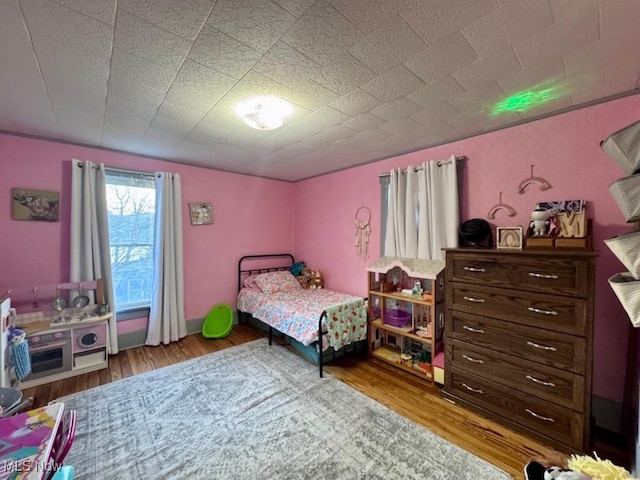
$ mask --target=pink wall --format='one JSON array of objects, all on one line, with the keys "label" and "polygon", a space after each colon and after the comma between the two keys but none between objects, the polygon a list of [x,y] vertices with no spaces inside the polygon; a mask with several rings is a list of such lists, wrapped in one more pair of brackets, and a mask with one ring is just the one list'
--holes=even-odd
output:
[{"label": "pink wall", "polygon": [[[142,171],[170,171],[181,175],[184,208],[183,215],[185,298],[186,319],[202,318],[215,303],[225,302],[235,307],[237,260],[243,255],[279,251],[290,251],[292,247],[292,206],[293,186],[288,183],[223,172],[90,148],[0,134],[0,229],[3,233],[0,237],[0,293],[10,288],[23,289],[35,285],[48,285],[69,280],[69,230],[71,159],[92,160],[110,166]],[[59,191],[61,200],[61,221],[56,223],[16,221],[11,219],[10,190],[14,187]],[[190,226],[187,202],[212,201],[215,225]]]},{"label": "pink wall", "polygon": [[[357,258],[354,243],[354,215],[359,206],[366,204],[372,211],[372,231],[369,251],[373,261],[380,253],[380,189],[378,175],[393,168],[419,164],[428,160],[448,158],[451,154],[467,156],[463,185],[463,220],[471,218],[485,218],[490,208],[498,202],[499,191],[503,191],[503,202],[512,205],[519,213],[513,218],[500,211],[492,223],[498,226],[528,225],[530,212],[540,200],[587,199],[588,217],[594,218],[595,248],[600,251],[596,274],[596,309],[594,359],[594,394],[618,401],[622,401],[630,321],[607,283],[609,276],[625,269],[604,244],[604,239],[630,229],[608,191],[608,184],[625,175],[623,171],[601,151],[598,143],[616,130],[640,119],[640,94],[445,145],[424,150],[301,182],[295,184],[294,237],[296,258],[324,272],[327,287],[366,296],[365,262]],[[517,193],[517,185],[530,175],[530,164],[535,164],[535,174],[546,178],[553,186],[552,190],[541,191],[531,184],[523,195]]]}]

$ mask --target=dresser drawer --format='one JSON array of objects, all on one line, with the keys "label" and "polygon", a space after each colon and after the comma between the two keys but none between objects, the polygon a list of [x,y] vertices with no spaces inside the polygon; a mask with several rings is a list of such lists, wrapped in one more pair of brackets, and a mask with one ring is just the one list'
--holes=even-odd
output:
[{"label": "dresser drawer", "polygon": [[561,443],[577,449],[583,449],[583,437],[584,427],[582,414],[571,410],[530,396],[501,385],[454,368],[446,368],[445,373],[445,388],[447,392],[470,403],[519,425],[551,440],[550,444]]},{"label": "dresser drawer", "polygon": [[584,408],[584,377],[562,370],[546,366],[456,340],[448,340],[446,347],[446,360],[448,365],[536,397],[581,412]]},{"label": "dresser drawer", "polygon": [[561,296],[543,295],[501,288],[477,286],[459,283],[451,283],[447,289],[446,296],[447,308],[458,311],[476,314],[549,330],[584,336],[586,330],[587,304],[586,300]]},{"label": "dresser drawer", "polygon": [[516,324],[463,312],[453,311],[448,312],[449,316],[446,321],[446,335],[448,339],[456,339],[465,341],[481,347],[487,348],[542,364],[584,375],[586,371],[586,338]]},{"label": "dresser drawer", "polygon": [[588,260],[577,258],[555,258],[517,255],[472,254],[447,252],[447,280],[449,281],[518,289],[523,289],[527,291],[583,297],[587,297],[589,281],[587,283]]}]

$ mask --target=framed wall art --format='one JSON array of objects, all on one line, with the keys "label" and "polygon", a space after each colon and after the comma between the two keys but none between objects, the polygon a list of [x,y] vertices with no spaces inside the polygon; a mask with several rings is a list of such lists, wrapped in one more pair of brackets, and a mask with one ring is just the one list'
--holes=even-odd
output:
[{"label": "framed wall art", "polygon": [[521,226],[515,227],[497,227],[497,248],[502,249],[508,249],[519,250],[523,248],[523,230]]},{"label": "framed wall art", "polygon": [[214,222],[212,207],[212,204],[209,202],[199,202],[197,203],[189,203],[190,217],[191,221],[191,225],[202,225],[213,224]]},{"label": "framed wall art", "polygon": [[12,216],[13,220],[59,222],[59,192],[28,189],[24,188],[13,188],[11,192],[12,194]]}]

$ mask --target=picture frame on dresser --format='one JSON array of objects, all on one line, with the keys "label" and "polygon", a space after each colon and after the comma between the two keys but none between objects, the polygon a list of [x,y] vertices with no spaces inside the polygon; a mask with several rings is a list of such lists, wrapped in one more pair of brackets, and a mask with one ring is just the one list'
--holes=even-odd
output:
[{"label": "picture frame on dresser", "polygon": [[516,227],[497,227],[496,235],[497,237],[497,248],[502,249],[521,250],[523,247],[523,229],[521,225]]}]

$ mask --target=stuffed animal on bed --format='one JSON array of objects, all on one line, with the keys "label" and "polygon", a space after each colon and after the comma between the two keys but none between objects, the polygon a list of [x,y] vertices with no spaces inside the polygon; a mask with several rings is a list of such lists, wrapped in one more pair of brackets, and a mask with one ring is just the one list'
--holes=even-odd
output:
[{"label": "stuffed animal on bed", "polygon": [[324,286],[324,280],[321,272],[317,271],[314,271],[313,274],[312,278],[309,284],[309,288],[314,289],[322,289]]}]

